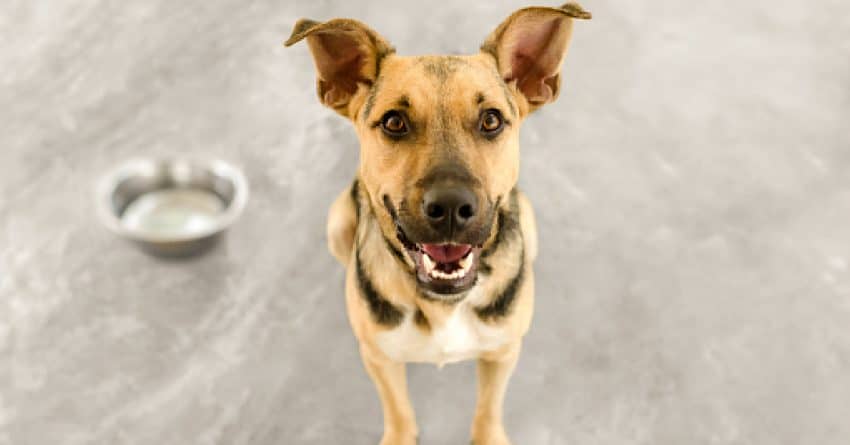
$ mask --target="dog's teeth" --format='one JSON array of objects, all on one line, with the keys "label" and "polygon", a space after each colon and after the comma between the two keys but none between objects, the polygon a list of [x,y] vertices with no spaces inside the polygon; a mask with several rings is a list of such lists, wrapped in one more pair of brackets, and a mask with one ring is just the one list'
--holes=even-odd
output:
[{"label": "dog's teeth", "polygon": [[473,257],[474,253],[470,252],[468,255],[460,260],[459,263],[464,274],[470,270],[473,262]]},{"label": "dog's teeth", "polygon": [[455,270],[449,273],[436,269],[429,274],[434,278],[445,280],[452,280],[460,278],[465,275],[464,270],[460,269]]},{"label": "dog's teeth", "polygon": [[434,270],[430,272],[430,274],[433,278],[442,279],[448,279],[449,277],[447,274],[439,270]]},{"label": "dog's teeth", "polygon": [[426,273],[438,272],[435,269],[436,264],[427,253],[423,253],[422,257],[423,259],[423,263]]},{"label": "dog's teeth", "polygon": [[427,274],[433,279],[448,280],[455,280],[460,279],[466,276],[472,268],[473,260],[473,253],[471,253],[457,262],[460,267],[450,272],[446,272],[437,268],[437,264],[427,253],[423,253],[423,266]]}]

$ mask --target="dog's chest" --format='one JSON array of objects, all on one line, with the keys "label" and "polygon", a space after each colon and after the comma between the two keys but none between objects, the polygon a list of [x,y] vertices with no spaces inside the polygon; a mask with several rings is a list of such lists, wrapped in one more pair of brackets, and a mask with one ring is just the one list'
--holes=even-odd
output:
[{"label": "dog's chest", "polygon": [[468,302],[460,302],[442,324],[425,329],[417,326],[412,315],[408,314],[398,327],[381,333],[377,335],[377,344],[387,356],[394,360],[404,362],[421,362],[434,363],[440,365],[475,358],[484,352],[496,350],[510,340],[505,328],[498,326],[492,326],[482,322]]}]

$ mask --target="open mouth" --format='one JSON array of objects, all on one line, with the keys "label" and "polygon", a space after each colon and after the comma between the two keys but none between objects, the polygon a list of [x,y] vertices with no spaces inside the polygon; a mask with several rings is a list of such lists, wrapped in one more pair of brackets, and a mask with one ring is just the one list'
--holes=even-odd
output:
[{"label": "open mouth", "polygon": [[442,243],[412,243],[405,237],[403,232],[399,230],[399,239],[406,248],[416,266],[416,274],[419,284],[428,291],[440,294],[456,294],[470,289],[476,283],[477,270],[481,248],[468,244]]}]

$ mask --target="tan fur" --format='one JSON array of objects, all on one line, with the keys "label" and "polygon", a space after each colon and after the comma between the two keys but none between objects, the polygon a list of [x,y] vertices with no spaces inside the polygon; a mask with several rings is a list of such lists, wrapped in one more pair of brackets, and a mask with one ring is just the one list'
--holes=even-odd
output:
[{"label": "tan fur", "polygon": [[344,190],[335,200],[331,206],[328,213],[327,228],[326,232],[327,236],[329,250],[340,263],[344,265],[348,264],[353,244],[356,228],[356,219],[355,210],[348,190]]},{"label": "tan fur", "polygon": [[[529,199],[515,189],[519,172],[519,128],[529,113],[558,96],[560,83],[560,64],[566,52],[572,30],[571,18],[590,18],[589,14],[574,3],[557,8],[526,8],[511,15],[484,42],[481,53],[468,56],[438,56],[400,57],[379,35],[362,23],[347,19],[336,19],[323,23],[305,19],[298,22],[286,46],[307,38],[316,65],[319,100],[352,121],[360,141],[361,159],[355,189],[343,191],[330,207],[327,230],[330,251],[347,269],[345,291],[349,320],[360,346],[364,364],[381,397],[384,419],[383,445],[415,444],[418,431],[407,391],[404,363],[392,360],[388,353],[418,354],[396,340],[415,339],[419,349],[442,334],[453,335],[447,328],[463,319],[462,327],[473,333],[472,356],[478,360],[478,399],[471,434],[475,445],[509,445],[501,419],[506,385],[519,357],[521,342],[531,323],[534,303],[533,263],[538,251],[536,222]],[[486,260],[490,270],[458,304],[425,298],[411,270],[416,266],[410,257],[396,253],[406,251],[396,235],[396,222],[384,202],[422,202],[424,192],[417,182],[439,165],[459,165],[474,173],[479,203],[498,203],[497,213],[516,215],[518,236],[498,236],[509,229],[494,223],[481,252],[493,252]],[[415,129],[403,142],[390,142],[377,125],[385,112],[403,107]],[[497,139],[483,138],[476,130],[482,109],[499,109],[508,123]],[[369,274],[370,286],[379,291],[388,312],[383,323],[363,286],[358,265]],[[484,310],[506,292],[511,283],[518,283],[510,307],[491,312]],[[432,358],[450,361],[468,356],[462,355]],[[484,331],[487,341],[474,335]]]}]

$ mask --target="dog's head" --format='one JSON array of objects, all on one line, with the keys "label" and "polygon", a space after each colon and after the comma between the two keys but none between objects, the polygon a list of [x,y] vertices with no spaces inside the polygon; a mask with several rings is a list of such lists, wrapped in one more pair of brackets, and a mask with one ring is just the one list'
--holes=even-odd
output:
[{"label": "dog's head", "polygon": [[579,5],[570,3],[559,8],[534,7],[518,10],[498,26],[483,43],[480,54],[468,56],[439,56],[399,57],[382,37],[362,23],[348,19],[335,19],[324,23],[303,19],[296,24],[287,46],[306,38],[318,72],[317,90],[321,102],[351,120],[355,127],[361,144],[360,182],[371,202],[385,236],[410,254],[420,286],[434,294],[454,294],[468,289],[475,283],[480,249],[494,237],[498,211],[517,182],[519,167],[518,133],[522,121],[529,113],[558,97],[560,82],[560,67],[569,45],[573,18],[591,18]]}]

